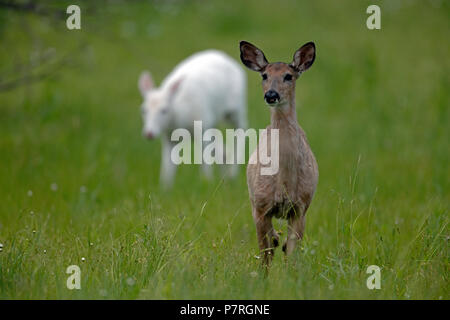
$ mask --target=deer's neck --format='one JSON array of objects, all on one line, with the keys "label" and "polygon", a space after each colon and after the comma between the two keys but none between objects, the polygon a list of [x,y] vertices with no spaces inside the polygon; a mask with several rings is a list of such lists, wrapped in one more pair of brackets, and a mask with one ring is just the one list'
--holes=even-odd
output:
[{"label": "deer's neck", "polygon": [[299,126],[297,120],[295,101],[295,95],[292,95],[286,104],[272,108],[271,111],[271,128],[275,129],[279,129],[281,131],[289,130],[291,128],[296,128]]},{"label": "deer's neck", "polygon": [[[287,104],[273,108],[271,109],[271,129],[278,129],[279,135],[279,151],[280,171],[285,172],[287,176],[291,176],[297,168],[292,166],[299,161],[302,161],[304,151],[303,149],[301,129],[297,119],[295,103],[295,98],[293,95]],[[285,174],[281,174],[280,178],[283,178]]]},{"label": "deer's neck", "polygon": [[278,195],[281,199],[286,198],[286,191],[290,192],[287,199],[295,199],[299,181],[298,177],[301,173],[305,159],[305,154],[304,145],[302,142],[302,130],[297,120],[295,99],[293,95],[286,105],[276,107],[271,109],[271,129],[278,129],[279,135],[279,139],[278,143],[279,149],[279,169],[276,178],[276,183]]}]

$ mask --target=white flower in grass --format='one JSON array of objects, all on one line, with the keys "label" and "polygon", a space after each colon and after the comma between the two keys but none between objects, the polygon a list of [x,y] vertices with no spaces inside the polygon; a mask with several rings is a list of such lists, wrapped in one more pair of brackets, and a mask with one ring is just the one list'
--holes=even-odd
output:
[{"label": "white flower in grass", "polygon": [[135,280],[131,277],[127,278],[126,282],[129,286],[133,286],[135,284]]},{"label": "white flower in grass", "polygon": [[54,192],[58,190],[58,185],[56,183],[52,183],[50,187],[53,192],[54,190]]},{"label": "white flower in grass", "polygon": [[32,190],[28,190],[27,195],[28,197],[32,197],[33,195],[33,191]]},{"label": "white flower in grass", "polygon": [[81,260],[83,262],[87,261],[86,260],[85,257],[82,257]]}]

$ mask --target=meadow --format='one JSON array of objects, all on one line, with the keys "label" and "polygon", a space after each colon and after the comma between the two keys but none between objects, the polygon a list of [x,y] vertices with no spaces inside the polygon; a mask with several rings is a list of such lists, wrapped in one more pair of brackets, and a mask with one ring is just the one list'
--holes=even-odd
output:
[{"label": "meadow", "polygon": [[[0,299],[449,299],[449,213],[450,57],[450,3],[446,1],[376,1],[381,9],[381,30],[366,29],[366,9],[372,1],[271,1],[267,0],[200,1],[183,1],[80,1],[82,30],[67,30],[64,19],[0,8],[0,82],[33,66],[47,68],[45,54],[65,59],[49,77],[0,91],[0,244]],[[306,236],[296,252],[286,260],[278,248],[268,276],[263,275],[248,195],[244,165],[235,180],[223,179],[218,169],[212,182],[203,179],[196,165],[180,166],[173,190],[166,191],[159,189],[160,142],[143,139],[137,78],[143,69],[150,70],[158,85],[180,60],[195,52],[211,48],[221,49],[239,61],[239,40],[248,40],[263,49],[269,61],[290,62],[295,49],[312,40],[318,49],[315,64],[298,80],[296,94],[298,120],[305,131],[319,165],[319,185],[307,215]],[[264,104],[259,75],[247,70],[249,127],[264,128],[270,120],[268,107]],[[81,290],[68,290],[66,268],[72,264],[81,267]],[[381,267],[381,290],[369,290],[366,285],[368,265]],[[47,1],[50,6],[62,9],[76,1]],[[286,222],[275,221],[274,227],[286,236]]]}]

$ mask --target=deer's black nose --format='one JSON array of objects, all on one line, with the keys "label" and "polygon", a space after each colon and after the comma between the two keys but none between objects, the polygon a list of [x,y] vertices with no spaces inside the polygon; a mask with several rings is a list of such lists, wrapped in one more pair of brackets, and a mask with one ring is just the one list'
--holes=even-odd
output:
[{"label": "deer's black nose", "polygon": [[273,104],[281,99],[280,98],[279,94],[276,91],[272,90],[270,90],[266,92],[264,97],[265,101],[269,104]]}]

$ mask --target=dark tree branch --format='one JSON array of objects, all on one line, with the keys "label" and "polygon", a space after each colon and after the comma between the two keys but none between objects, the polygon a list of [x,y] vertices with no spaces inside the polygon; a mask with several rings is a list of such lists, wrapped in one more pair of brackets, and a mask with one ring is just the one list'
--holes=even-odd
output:
[{"label": "dark tree branch", "polygon": [[45,79],[50,77],[56,73],[59,68],[65,64],[65,61],[60,61],[50,69],[37,72],[26,75],[22,75],[14,79],[3,82],[0,82],[0,91],[7,91],[26,84],[31,84]]},{"label": "dark tree branch", "polygon": [[[0,92],[8,91],[24,85],[34,84],[34,83],[53,77],[64,67],[70,64],[73,60],[73,55],[80,52],[85,46],[81,45],[70,54],[58,58],[54,55],[46,53],[40,55],[40,58],[36,61],[26,64],[16,64],[12,69],[13,72],[5,72],[0,78]],[[8,77],[5,75],[9,75],[14,72],[15,73],[20,70],[25,70],[12,77]]]},{"label": "dark tree branch", "polygon": [[40,4],[30,0],[30,1],[24,3],[11,0],[0,0],[0,8],[12,10],[19,12],[30,13],[39,15],[44,16],[49,16],[58,18],[62,19],[66,17],[66,12],[60,8],[53,8],[46,6]]}]

